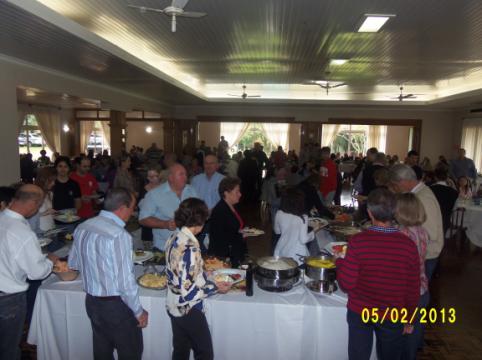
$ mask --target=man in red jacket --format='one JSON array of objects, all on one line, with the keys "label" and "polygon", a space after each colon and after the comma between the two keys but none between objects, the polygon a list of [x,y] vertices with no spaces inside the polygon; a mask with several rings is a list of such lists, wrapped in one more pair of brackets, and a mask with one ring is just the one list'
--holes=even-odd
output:
[{"label": "man in red jacket", "polygon": [[332,161],[330,157],[331,153],[331,149],[328,147],[323,147],[321,150],[321,163],[319,171],[320,177],[320,193],[325,206],[331,205],[333,201],[337,187],[337,169],[336,164]]},{"label": "man in red jacket", "polygon": [[[418,303],[420,290],[420,261],[415,243],[392,226],[396,202],[394,195],[385,189],[375,189],[369,195],[367,201],[368,213],[373,225],[367,230],[350,238],[345,258],[336,259],[337,271],[337,279],[342,289],[348,293],[347,320],[349,327],[349,340],[348,351],[350,360],[369,359],[372,349],[374,332],[377,340],[377,351],[378,359],[385,360],[401,359],[403,344],[403,334],[412,332],[413,328],[409,323]],[[404,312],[408,315],[400,321]]]},{"label": "man in red jacket", "polygon": [[94,176],[90,172],[91,164],[91,160],[87,157],[82,157],[77,166],[76,171],[71,174],[70,178],[78,183],[81,191],[81,197],[82,203],[81,207],[77,212],[78,216],[84,219],[92,217],[95,215],[93,206],[94,202],[97,197],[96,195],[98,188],[98,184]]}]

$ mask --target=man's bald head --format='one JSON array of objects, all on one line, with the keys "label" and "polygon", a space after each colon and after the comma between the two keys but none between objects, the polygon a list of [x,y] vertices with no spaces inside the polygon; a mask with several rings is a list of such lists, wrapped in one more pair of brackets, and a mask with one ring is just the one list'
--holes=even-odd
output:
[{"label": "man's bald head", "polygon": [[22,215],[26,218],[33,216],[38,210],[42,203],[44,198],[44,194],[43,190],[39,187],[35,185],[31,184],[25,184],[20,187],[16,192],[11,205],[10,204],[10,209]]},{"label": "man's bald head", "polygon": [[182,190],[185,186],[187,182],[187,173],[184,167],[180,164],[177,164],[177,163],[168,168],[168,181],[171,188],[176,191],[182,191]]}]

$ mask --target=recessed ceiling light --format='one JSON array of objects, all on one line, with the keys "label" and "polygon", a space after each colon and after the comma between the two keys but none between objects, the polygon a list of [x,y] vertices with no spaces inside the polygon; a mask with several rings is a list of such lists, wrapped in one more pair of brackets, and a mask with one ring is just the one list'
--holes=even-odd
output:
[{"label": "recessed ceiling light", "polygon": [[330,61],[330,65],[336,65],[334,66],[343,65],[349,61],[348,59],[333,59]]},{"label": "recessed ceiling light", "polygon": [[358,32],[378,32],[387,21],[391,18],[396,16],[397,15],[389,14],[365,14],[365,19],[358,30]]}]

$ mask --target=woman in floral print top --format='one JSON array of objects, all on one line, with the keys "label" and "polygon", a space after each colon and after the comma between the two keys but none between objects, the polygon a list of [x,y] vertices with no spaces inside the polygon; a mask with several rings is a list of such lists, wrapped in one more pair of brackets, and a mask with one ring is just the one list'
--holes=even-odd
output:
[{"label": "woman in floral print top", "polygon": [[208,281],[203,270],[203,263],[199,243],[195,236],[201,231],[208,216],[208,210],[206,204],[201,200],[194,198],[190,198],[183,201],[175,213],[174,219],[179,230],[170,237],[166,244],[166,269],[168,280],[168,288],[166,306],[170,318],[173,331],[173,359],[189,359],[191,347],[194,351],[196,359],[213,359],[213,354],[211,337],[203,309],[203,299],[218,292],[223,294],[229,290],[229,284],[222,284],[217,286],[213,283]]}]

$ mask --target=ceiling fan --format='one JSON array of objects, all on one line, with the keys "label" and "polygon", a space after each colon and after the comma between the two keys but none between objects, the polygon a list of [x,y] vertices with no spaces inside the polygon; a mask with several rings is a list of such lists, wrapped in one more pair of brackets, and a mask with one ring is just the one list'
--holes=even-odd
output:
[{"label": "ceiling fan", "polygon": [[341,83],[331,83],[328,81],[310,81],[305,83],[306,84],[313,85],[317,85],[326,90],[326,95],[329,95],[329,90],[332,89],[344,86],[347,84],[343,82]]},{"label": "ceiling fan", "polygon": [[243,85],[242,87],[243,91],[241,95],[232,94],[228,94],[228,96],[239,97],[243,99],[250,98],[258,98],[262,96],[260,95],[248,95],[246,92],[246,85]]},{"label": "ceiling fan", "polygon": [[405,99],[414,99],[418,97],[415,95],[422,95],[420,94],[408,94],[404,95],[403,92],[403,86],[400,86],[400,95],[399,95],[396,97],[391,97],[391,99],[399,99],[397,100],[401,102]]},{"label": "ceiling fan", "polygon": [[207,15],[206,13],[198,12],[190,12],[184,11],[184,7],[185,7],[189,0],[172,0],[171,5],[163,9],[154,8],[142,6],[128,4],[127,6],[138,10],[142,13],[151,12],[162,13],[166,15],[171,17],[171,31],[176,33],[176,17],[199,18],[203,17]]}]

